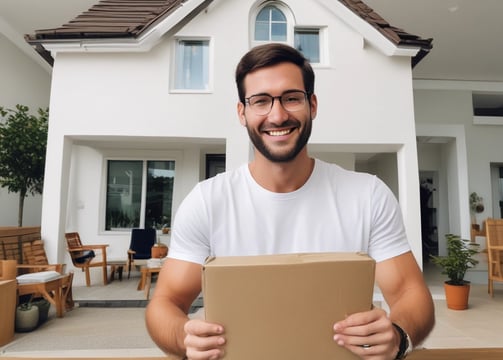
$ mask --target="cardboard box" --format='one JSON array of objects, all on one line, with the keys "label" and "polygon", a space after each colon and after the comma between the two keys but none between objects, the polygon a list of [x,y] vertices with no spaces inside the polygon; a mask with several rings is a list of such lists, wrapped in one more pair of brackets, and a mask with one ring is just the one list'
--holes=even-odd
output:
[{"label": "cardboard box", "polygon": [[225,358],[231,360],[271,360],[286,359],[291,360],[358,359],[355,355],[333,342],[333,324],[347,315],[357,312],[371,310],[374,284],[375,261],[365,254],[345,253],[315,253],[309,254],[275,255],[239,257],[224,257],[208,259],[203,270],[203,284],[205,315],[206,320],[222,324],[225,328],[227,341]]},{"label": "cardboard box", "polygon": [[5,281],[0,281],[0,346],[7,344],[13,340],[14,336],[15,319],[16,305],[16,287],[17,285],[15,280],[7,280]]}]

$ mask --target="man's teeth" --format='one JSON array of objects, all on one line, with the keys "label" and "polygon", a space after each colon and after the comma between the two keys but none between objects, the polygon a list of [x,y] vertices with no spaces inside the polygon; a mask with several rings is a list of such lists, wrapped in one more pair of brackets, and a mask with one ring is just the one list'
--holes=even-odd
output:
[{"label": "man's teeth", "polygon": [[283,130],[269,131],[269,135],[274,136],[281,136],[286,135],[290,133],[290,130],[286,129],[288,130]]}]

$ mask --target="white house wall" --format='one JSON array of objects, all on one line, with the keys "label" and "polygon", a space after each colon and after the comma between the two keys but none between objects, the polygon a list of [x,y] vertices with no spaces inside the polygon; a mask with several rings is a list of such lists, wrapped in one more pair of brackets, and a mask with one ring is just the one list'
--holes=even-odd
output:
[{"label": "white house wall", "polygon": [[[116,138],[130,137],[129,146],[120,145],[123,157],[133,157],[142,141],[152,138],[158,141],[164,138],[173,151],[170,139],[185,138],[205,140],[220,139],[225,145],[228,168],[232,169],[249,160],[251,152],[246,131],[239,123],[236,113],[237,97],[233,74],[238,60],[249,48],[249,18],[246,4],[251,7],[252,1],[227,1],[219,0],[174,35],[180,37],[210,37],[213,62],[210,93],[185,94],[170,92],[174,42],[169,35],[149,53],[57,53],[53,74],[50,139],[54,142],[48,149],[48,163],[44,196],[55,201],[44,203],[41,228],[52,260],[61,259],[67,256],[61,244],[64,231],[79,231],[85,243],[110,243],[110,254],[124,257],[129,242],[127,234],[104,233],[102,223],[105,149],[100,148],[104,139],[112,149]],[[386,56],[364,42],[361,36],[336,17],[317,7],[316,3],[297,0],[288,2],[298,25],[327,25],[328,60],[325,65],[315,67],[319,108],[310,144],[334,144],[332,151],[348,146],[354,151],[364,149],[380,152],[396,152],[396,172],[399,185],[397,190],[409,236],[415,255],[421,260],[421,248],[419,226],[419,198],[410,59]],[[180,145],[181,160],[177,162],[175,191],[178,203],[199,179],[199,149],[183,149]],[[179,189],[178,176],[189,178]],[[179,162],[183,170],[179,172]]]},{"label": "white house wall", "polygon": [[[480,223],[488,217],[500,217],[499,213],[493,213],[493,197],[491,185],[490,163],[503,163],[503,126],[497,125],[474,125],[473,120],[472,97],[472,91],[494,91],[498,84],[492,83],[468,83],[461,84],[454,82],[418,82],[418,89],[414,91],[416,119],[418,129],[425,129],[430,128],[433,135],[456,138],[461,128],[464,133],[462,137],[466,145],[458,145],[465,148],[466,160],[459,165],[464,167],[454,174],[448,174],[447,177],[467,184],[461,193],[455,193],[448,199],[450,212],[454,203],[459,205],[458,216],[451,214],[450,222],[447,231],[460,234],[464,237],[470,237],[470,227],[468,195],[472,192],[477,192],[479,196],[483,197],[485,208],[484,212],[475,215],[475,221]],[[421,152],[419,157],[436,157],[441,158],[453,152],[443,145],[440,152],[433,151],[428,154]],[[428,169],[421,165],[420,170],[439,170],[446,166],[446,162],[439,164],[439,169],[432,169],[434,162],[430,160]],[[499,84],[500,92],[503,91],[503,85]],[[445,129],[440,133],[434,129]],[[439,240],[446,234],[440,233]],[[421,164],[425,164],[424,158]],[[459,171],[462,175],[460,179]]]}]

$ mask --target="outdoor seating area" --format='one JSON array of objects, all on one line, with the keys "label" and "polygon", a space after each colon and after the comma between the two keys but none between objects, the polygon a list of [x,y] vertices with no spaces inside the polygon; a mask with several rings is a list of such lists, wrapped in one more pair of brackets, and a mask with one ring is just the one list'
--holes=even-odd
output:
[{"label": "outdoor seating area", "polygon": [[[85,286],[84,273],[76,273],[73,290],[76,307],[61,319],[57,318],[53,308],[47,322],[35,331],[28,333],[16,333],[14,341],[0,349],[0,357],[56,357],[107,358],[160,358],[165,356],[151,340],[144,325],[144,307],[147,302],[143,291],[138,291],[137,287],[142,273],[133,268],[129,281],[126,276],[122,281],[115,281],[105,286],[101,284],[90,287]],[[495,330],[500,328],[500,319],[503,314],[503,287],[495,283],[495,298],[488,297],[486,284],[473,285],[470,301],[470,308],[465,311],[454,311],[446,308],[442,286],[443,276],[434,266],[428,266],[426,276],[435,300],[437,323],[431,335],[422,346],[428,349],[414,352],[410,359],[449,359],[455,356],[458,359],[501,359],[502,353],[500,336]],[[65,335],[65,343],[58,342],[57,333]],[[86,331],[91,325],[95,329],[92,335]],[[150,291],[155,291],[155,278]],[[123,299],[123,304],[118,303],[118,299]],[[175,356],[167,359],[177,359]],[[479,326],[482,321],[484,326]]]},{"label": "outdoor seating area", "polygon": [[[123,272],[127,264],[133,268],[128,271],[128,279],[135,284],[136,291],[145,301],[149,299],[152,284],[162,265],[162,258],[150,259],[151,254],[145,255],[146,260],[141,259],[128,261],[126,256],[122,259],[107,259],[106,249],[109,245],[84,245],[77,232],[66,233],[65,236],[74,267],[69,272],[65,263],[50,264],[47,258],[39,227],[0,227],[0,281],[2,288],[2,325],[0,337],[0,346],[10,343],[14,337],[14,329],[19,333],[37,330],[47,318],[50,308],[55,318],[63,318],[75,305],[73,294],[73,287],[91,289],[91,269],[96,268],[102,272],[103,282],[102,288],[106,288],[117,277],[119,284],[123,279]],[[20,316],[26,317],[33,307],[40,311],[37,321],[34,315],[31,323],[25,326],[20,325]],[[147,242],[141,235],[135,240],[145,247]],[[124,295],[115,300],[129,300],[130,295]],[[155,242],[155,230],[152,229],[154,235],[151,243]],[[108,267],[110,267],[110,279],[108,279]],[[153,246],[148,241],[148,249]],[[74,273],[74,269],[83,269]],[[96,295],[97,300],[102,296]],[[131,279],[131,273],[135,274]],[[132,254],[131,250],[127,253]]]},{"label": "outdoor seating area", "polygon": [[[0,357],[10,358],[21,357],[26,358],[51,357],[112,358],[133,357],[146,359],[165,357],[148,336],[144,323],[144,311],[156,284],[156,277],[163,263],[163,258],[138,259],[131,262],[131,270],[128,277],[121,276],[128,265],[127,259],[107,259],[108,278],[106,283],[97,282],[88,287],[86,273],[81,271],[67,271],[65,264],[48,264],[41,238],[26,232],[21,235],[26,241],[17,249],[23,249],[21,255],[1,242],[2,256],[19,256],[28,264],[18,265],[18,260],[0,261],[0,279],[5,276],[18,278],[16,287],[12,287],[15,299],[9,306],[14,308],[20,296],[34,294],[47,299],[50,304],[48,319],[32,331],[14,333],[0,344]],[[435,329],[423,345],[424,349],[411,354],[410,359],[447,359],[455,356],[459,359],[471,359],[483,354],[484,359],[497,359],[503,356],[499,337],[493,330],[500,327],[499,320],[503,314],[503,283],[494,283],[492,298],[488,292],[487,283],[472,284],[469,309],[465,311],[455,311],[447,309],[442,284],[444,277],[432,263],[425,265],[425,278],[434,297],[437,321]],[[101,276],[102,267],[90,268],[91,275]],[[203,299],[199,298],[194,304],[193,311],[200,309]],[[65,343],[60,343],[57,334],[65,334]],[[96,329],[92,334],[88,334],[89,325]],[[380,306],[380,297],[376,296],[376,305]],[[479,325],[480,321],[484,323],[483,329]],[[8,294],[2,290],[2,295]]]}]

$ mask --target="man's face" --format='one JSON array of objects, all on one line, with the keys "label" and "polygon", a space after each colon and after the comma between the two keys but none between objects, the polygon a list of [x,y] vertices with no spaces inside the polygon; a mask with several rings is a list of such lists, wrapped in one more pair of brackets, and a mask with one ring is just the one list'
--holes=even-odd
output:
[{"label": "man's face", "polygon": [[[274,99],[273,105],[269,113],[265,115],[257,115],[249,104],[245,105],[238,103],[238,112],[241,122],[247,129],[251,140],[255,147],[264,157],[273,162],[287,162],[293,160],[306,145],[311,133],[312,121],[316,115],[317,105],[316,97],[312,95],[310,103],[307,98],[305,104],[299,110],[288,111],[283,108],[278,98]],[[297,90],[304,91],[304,84],[301,71],[296,65],[289,63],[281,63],[274,66],[257,70],[247,75],[244,80],[244,86],[246,90],[246,98],[256,95],[268,94],[274,97],[283,95],[288,92]]]}]

